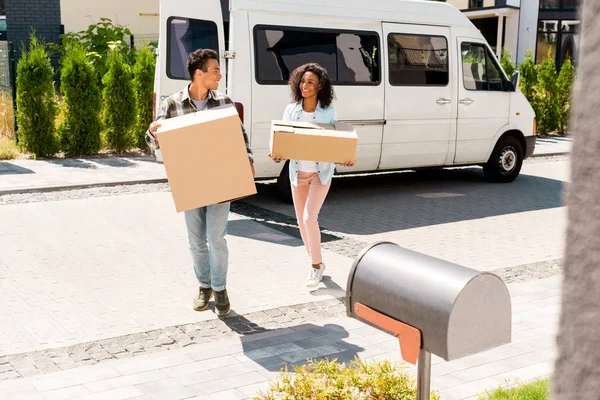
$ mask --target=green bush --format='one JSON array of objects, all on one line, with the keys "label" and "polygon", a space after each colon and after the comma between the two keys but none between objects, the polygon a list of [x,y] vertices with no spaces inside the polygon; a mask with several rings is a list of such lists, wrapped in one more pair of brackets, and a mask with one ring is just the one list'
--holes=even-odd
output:
[{"label": "green bush", "polygon": [[549,397],[548,393],[549,391],[549,379],[541,379],[525,384],[510,388],[499,388],[493,391],[479,397],[479,400],[547,400]]},{"label": "green bush", "polygon": [[513,73],[516,69],[516,68],[514,64],[511,59],[511,54],[507,49],[503,49],[501,59],[501,64],[502,68],[505,72],[506,73],[508,78],[510,79]]},{"label": "green bush", "polygon": [[520,84],[521,90],[529,102],[534,108],[537,115],[538,113],[535,103],[536,97],[537,75],[537,67],[533,59],[531,51],[526,52],[526,58],[524,62],[520,65],[520,75],[521,73]]},{"label": "green bush", "polygon": [[54,71],[44,45],[37,38],[33,32],[30,39],[30,48],[28,52],[23,49],[23,54],[17,65],[17,116],[18,136],[21,146],[36,157],[40,156],[44,157],[51,156],[58,151],[57,141],[55,135],[55,120],[57,113],[57,104],[53,79]]},{"label": "green bush", "polygon": [[[335,361],[322,361],[295,368],[295,374],[287,371],[280,373],[277,380],[271,384],[270,388],[266,393],[262,393],[254,400],[291,400],[295,399],[310,400],[350,400],[354,399],[391,400],[416,400],[416,387],[413,379],[408,376],[401,368],[387,361],[371,363],[367,363],[356,359],[347,367]],[[438,400],[439,396],[432,392],[431,399]]]},{"label": "green bush", "polygon": [[555,131],[558,125],[558,120],[559,114],[556,89],[557,79],[557,73],[554,60],[549,52],[547,59],[546,57],[538,68],[538,85],[536,97],[536,103],[540,112],[537,116],[537,125],[539,133],[546,134]]},{"label": "green bush", "polygon": [[120,52],[128,64],[132,64],[135,59],[135,49],[128,46],[128,40],[131,36],[130,30],[120,25],[114,24],[109,18],[100,18],[99,22],[89,25],[88,29],[80,32],[71,32],[61,35],[61,40],[62,44],[52,46],[53,50],[58,52],[64,57],[68,48],[75,44],[82,44],[85,48],[98,74],[99,85],[102,85],[101,79],[108,72],[108,59],[111,52],[111,47],[117,45]]},{"label": "green bush", "polygon": [[131,68],[125,63],[122,55],[116,47],[111,51],[108,61],[108,70],[103,79],[104,88],[103,91],[104,115],[103,115],[107,142],[109,147],[119,152],[126,150],[132,147],[133,143],[131,131],[135,120],[135,108]]},{"label": "green bush", "polygon": [[138,52],[135,65],[133,71],[134,78],[133,83],[135,97],[136,113],[136,119],[134,129],[134,137],[135,143],[140,149],[145,149],[146,145],[144,137],[149,124],[152,122],[154,81],[155,65],[155,54],[150,46],[146,46]]},{"label": "green bush", "polygon": [[567,58],[562,65],[560,73],[558,77],[556,88],[558,112],[558,132],[562,134],[566,133],[570,116],[570,103],[573,79],[574,77],[574,68],[569,58]]},{"label": "green bush", "polygon": [[96,73],[92,64],[86,55],[86,51],[81,44],[74,44],[67,50],[62,62],[61,90],[66,107],[66,113],[65,118],[59,128],[59,134],[63,151],[69,156],[96,153],[100,148],[100,141],[101,125],[100,121],[101,99],[101,93],[98,85]]}]

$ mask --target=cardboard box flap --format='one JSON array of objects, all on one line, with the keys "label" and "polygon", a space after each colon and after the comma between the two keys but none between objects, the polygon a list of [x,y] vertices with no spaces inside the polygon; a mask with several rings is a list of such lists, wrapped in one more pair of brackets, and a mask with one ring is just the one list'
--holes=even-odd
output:
[{"label": "cardboard box flap", "polygon": [[234,115],[238,115],[237,109],[232,105],[225,105],[217,108],[196,112],[176,117],[178,118],[172,118],[161,120],[160,121],[161,126],[156,133],[160,133],[182,128],[193,125],[216,120],[230,117]]}]

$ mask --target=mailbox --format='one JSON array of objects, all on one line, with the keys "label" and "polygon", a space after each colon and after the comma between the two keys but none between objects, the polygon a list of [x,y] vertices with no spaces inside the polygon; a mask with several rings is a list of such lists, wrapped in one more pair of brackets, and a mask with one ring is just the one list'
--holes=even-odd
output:
[{"label": "mailbox", "polygon": [[488,272],[481,272],[402,248],[395,244],[387,242],[378,242],[364,249],[355,260],[349,275],[346,294],[347,314],[372,326],[398,336],[403,359],[414,364],[419,360],[417,386],[429,393],[430,355],[434,354],[446,360],[452,360],[484,351],[511,342],[511,305],[509,291],[500,277]]}]

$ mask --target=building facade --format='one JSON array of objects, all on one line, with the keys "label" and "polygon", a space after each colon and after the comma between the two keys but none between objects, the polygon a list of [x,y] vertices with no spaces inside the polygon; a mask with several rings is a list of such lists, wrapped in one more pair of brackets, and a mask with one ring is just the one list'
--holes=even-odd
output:
[{"label": "building facade", "polygon": [[461,10],[480,30],[499,57],[503,47],[510,52],[513,61],[520,65],[525,59],[527,52],[531,51],[535,61],[539,64],[549,55],[559,68],[568,56],[575,64],[578,58],[580,21],[578,17],[578,10],[579,0],[448,0],[446,1]]}]

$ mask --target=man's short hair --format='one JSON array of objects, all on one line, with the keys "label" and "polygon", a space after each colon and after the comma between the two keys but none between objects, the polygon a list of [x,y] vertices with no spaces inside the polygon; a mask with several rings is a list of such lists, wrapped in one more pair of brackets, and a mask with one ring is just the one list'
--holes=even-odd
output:
[{"label": "man's short hair", "polygon": [[187,67],[189,75],[192,81],[196,70],[199,69],[204,72],[206,72],[207,64],[210,59],[214,59],[218,61],[218,55],[216,51],[211,49],[199,49],[189,54],[187,62]]}]

